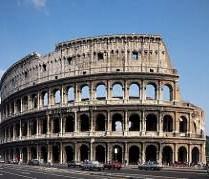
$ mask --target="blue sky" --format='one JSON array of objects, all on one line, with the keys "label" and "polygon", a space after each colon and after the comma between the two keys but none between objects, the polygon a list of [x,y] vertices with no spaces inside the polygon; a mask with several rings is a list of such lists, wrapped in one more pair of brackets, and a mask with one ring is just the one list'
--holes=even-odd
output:
[{"label": "blue sky", "polygon": [[181,94],[184,99],[202,107],[205,111],[206,115],[206,126],[207,134],[209,134],[209,102],[209,7],[209,0],[1,0],[0,5],[0,74],[12,64],[30,52],[37,51],[42,54],[53,51],[57,42],[68,40],[75,38],[105,34],[126,33],[150,33],[162,35],[167,45],[173,64],[177,68],[180,75]]}]

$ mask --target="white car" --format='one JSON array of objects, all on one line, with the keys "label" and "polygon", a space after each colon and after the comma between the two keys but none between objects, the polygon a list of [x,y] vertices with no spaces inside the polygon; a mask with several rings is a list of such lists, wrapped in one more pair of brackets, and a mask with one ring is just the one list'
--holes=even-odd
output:
[{"label": "white car", "polygon": [[100,170],[104,169],[104,165],[101,163],[97,161],[85,161],[82,165],[82,170]]}]

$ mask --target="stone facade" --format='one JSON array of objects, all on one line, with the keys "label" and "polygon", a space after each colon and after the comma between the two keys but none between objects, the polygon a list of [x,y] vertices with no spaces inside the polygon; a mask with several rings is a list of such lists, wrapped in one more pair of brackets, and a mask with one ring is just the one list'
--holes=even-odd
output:
[{"label": "stone facade", "polygon": [[126,34],[122,35],[114,35],[85,38],[63,42],[56,45],[55,51],[44,56],[34,53],[28,55],[10,67],[3,76],[0,83],[1,95],[0,151],[1,155],[7,160],[17,159],[24,163],[33,158],[41,159],[45,162],[62,163],[72,160],[83,160],[87,159],[105,162],[112,160],[118,160],[124,163],[133,164],[150,160],[155,160],[164,164],[171,164],[176,161],[190,163],[205,162],[204,112],[200,108],[182,100],[179,88],[177,70],[173,68],[165,45],[161,37],[156,35]]}]

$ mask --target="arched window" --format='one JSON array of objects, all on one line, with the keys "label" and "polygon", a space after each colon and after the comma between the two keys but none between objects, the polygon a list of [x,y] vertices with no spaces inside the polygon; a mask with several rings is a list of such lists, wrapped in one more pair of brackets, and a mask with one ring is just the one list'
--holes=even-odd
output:
[{"label": "arched window", "polygon": [[106,88],[104,84],[99,84],[98,86],[97,84],[96,91],[96,98],[99,99],[105,99],[106,97]]},{"label": "arched window", "polygon": [[60,104],[61,100],[61,97],[60,90],[55,90],[54,95],[55,100],[55,104]]},{"label": "arched window", "polygon": [[112,91],[112,97],[117,98],[123,98],[123,88],[121,84],[117,83],[116,82],[113,86]]},{"label": "arched window", "polygon": [[80,117],[80,128],[81,132],[88,131],[90,130],[90,125],[89,116],[85,114],[82,114]]},{"label": "arched window", "polygon": [[71,102],[75,100],[74,87],[69,87],[68,90],[67,94],[68,96],[68,102]]},{"label": "arched window", "polygon": [[172,89],[170,85],[164,85],[163,88],[163,100],[166,101],[171,101],[172,99],[172,90],[170,89]]},{"label": "arched window", "polygon": [[188,132],[187,131],[187,121],[186,117],[182,116],[181,115],[179,122],[179,132],[184,133]]},{"label": "arched window", "polygon": [[90,97],[89,90],[89,86],[88,85],[84,85],[83,87],[82,85],[81,92],[81,100],[88,100]]},{"label": "arched window", "polygon": [[139,85],[135,83],[133,83],[130,85],[129,92],[129,98],[138,98],[140,94]]},{"label": "arched window", "polygon": [[96,129],[94,130],[99,131],[105,131],[105,116],[102,114],[98,114],[96,118]]},{"label": "arched window", "polygon": [[163,131],[166,132],[172,132],[173,130],[173,120],[171,116],[169,115],[165,115],[163,119]]},{"label": "arched window", "polygon": [[123,120],[121,114],[117,114],[119,113],[115,114],[114,114],[112,118],[112,131],[123,131]]},{"label": "arched window", "polygon": [[186,148],[182,146],[182,148],[181,146],[178,150],[178,161],[182,163],[188,162],[187,161],[187,149]]},{"label": "arched window", "polygon": [[157,118],[155,114],[148,114],[146,118],[146,130],[149,131],[157,131]]},{"label": "arched window", "polygon": [[152,83],[148,83],[146,86],[146,100],[156,100],[156,85]]},{"label": "arched window", "polygon": [[140,124],[139,126],[140,122],[139,115],[137,114],[132,114],[129,119],[129,131],[139,131],[140,129]]},{"label": "arched window", "polygon": [[48,93],[47,92],[43,92],[42,95],[42,105],[44,106],[48,106]]}]

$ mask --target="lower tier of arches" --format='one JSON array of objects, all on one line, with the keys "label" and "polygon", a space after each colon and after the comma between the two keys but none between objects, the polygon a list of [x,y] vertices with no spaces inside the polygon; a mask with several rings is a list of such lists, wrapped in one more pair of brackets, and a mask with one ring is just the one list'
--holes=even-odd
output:
[{"label": "lower tier of arches", "polygon": [[90,160],[97,160],[104,163],[108,161],[114,161],[116,160],[125,164],[134,165],[138,163],[143,163],[146,161],[156,161],[165,165],[171,165],[175,163],[194,164],[201,162],[205,163],[205,155],[204,144],[199,145],[183,144],[170,144],[154,142],[138,142],[140,143],[132,142],[96,142],[93,140],[89,141],[77,142],[58,142],[60,141],[52,142],[45,142],[15,145],[5,146],[1,147],[0,154],[5,161],[16,160],[20,161],[22,163],[26,163],[32,159],[38,159],[44,163],[58,163],[63,164],[73,160],[79,161]]}]

